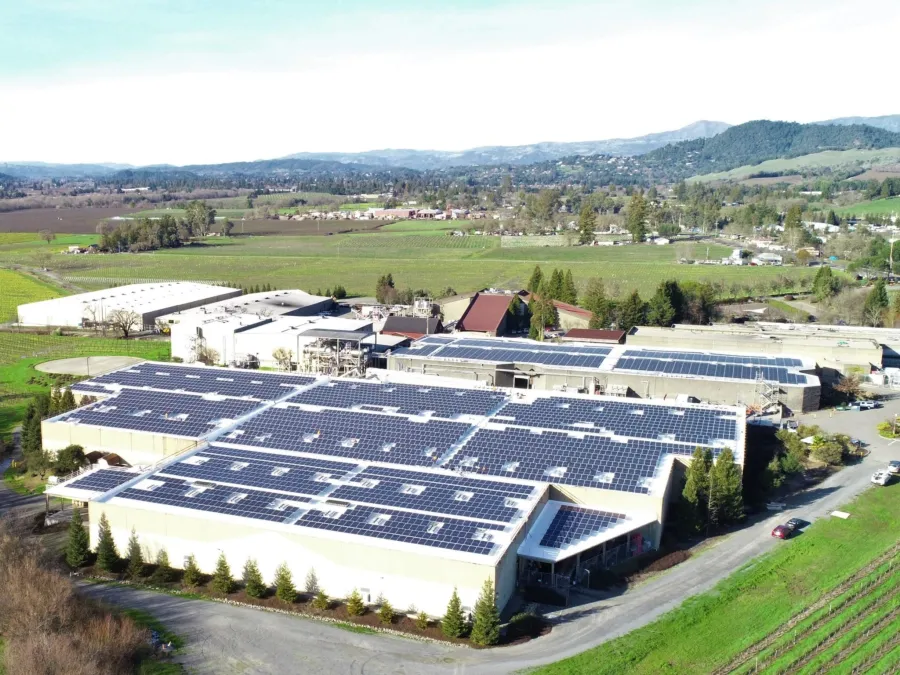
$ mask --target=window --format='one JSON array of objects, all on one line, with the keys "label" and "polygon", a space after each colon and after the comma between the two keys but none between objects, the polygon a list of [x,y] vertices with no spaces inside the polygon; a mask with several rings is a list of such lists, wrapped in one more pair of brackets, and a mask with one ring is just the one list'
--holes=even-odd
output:
[{"label": "window", "polygon": [[245,462],[236,461],[231,464],[230,469],[232,471],[240,471],[249,466],[249,463]]},{"label": "window", "polygon": [[468,502],[474,497],[474,493],[466,491],[457,491],[454,495],[454,500],[462,502]]},{"label": "window", "polygon": [[430,523],[427,529],[427,534],[438,534],[443,527],[445,523],[435,521]]},{"label": "window", "polygon": [[244,493],[233,493],[227,500],[227,504],[237,504],[248,496]]},{"label": "window", "polygon": [[234,379],[232,378],[218,377],[217,376],[216,381],[229,382],[234,382]]},{"label": "window", "polygon": [[391,516],[387,514],[375,514],[367,520],[369,525],[376,526],[383,526],[389,521]]},{"label": "window", "polygon": [[555,407],[561,409],[567,409],[571,406],[570,405],[569,403],[556,403]]},{"label": "window", "polygon": [[270,475],[276,477],[282,476],[288,473],[291,469],[284,467],[276,467],[271,471]]},{"label": "window", "polygon": [[632,409],[631,414],[636,415],[644,415],[644,410],[640,409],[636,409],[638,410],[633,410]]},{"label": "window", "polygon": [[148,409],[146,410],[142,410],[132,413],[132,416],[137,417],[143,417],[152,412],[153,411]]},{"label": "window", "polygon": [[422,494],[425,490],[424,486],[409,484],[403,484],[400,489],[400,493],[404,494],[417,496]]}]

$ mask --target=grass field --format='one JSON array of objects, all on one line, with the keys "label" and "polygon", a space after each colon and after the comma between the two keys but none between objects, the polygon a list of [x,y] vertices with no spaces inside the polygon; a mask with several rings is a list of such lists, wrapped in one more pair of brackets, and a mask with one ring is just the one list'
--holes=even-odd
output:
[{"label": "grass field", "polygon": [[360,211],[364,211],[373,208],[382,208],[383,204],[379,202],[347,202],[349,203],[344,203],[339,206],[339,210]]},{"label": "grass field", "polygon": [[900,197],[893,197],[893,198],[873,200],[859,203],[846,207],[834,210],[841,215],[853,215],[858,216],[870,214],[875,215],[888,215],[900,213]]},{"label": "grass field", "polygon": [[51,388],[53,378],[34,369],[35,365],[53,359],[83,356],[119,355],[166,361],[170,359],[171,351],[168,341],[128,341],[112,339],[42,335],[12,332],[0,332],[0,433],[6,433],[22,420],[29,397]]},{"label": "grass field", "polygon": [[384,225],[380,230],[386,232],[438,232],[459,230],[463,230],[473,226],[473,221],[467,220],[404,220],[393,222]]},{"label": "grass field", "polygon": [[833,518],[819,521],[798,537],[777,547],[775,551],[747,565],[709,591],[687,601],[652,624],[579,655],[535,671],[541,675],[697,673],[709,673],[724,665],[743,650],[771,634],[792,617],[896,544],[900,525],[900,483],[886,488],[871,488],[843,509],[852,515],[848,520]]},{"label": "grass field", "polygon": [[63,294],[56,288],[32,276],[0,268],[0,322],[15,321],[17,317],[17,305],[58,297]]},{"label": "grass field", "polygon": [[[158,209],[151,209],[134,212],[127,217],[136,218],[159,218],[165,215],[170,215],[176,218],[180,218],[184,217],[185,213],[184,209],[178,208],[162,208]],[[233,220],[243,218],[248,211],[245,209],[234,209],[216,209],[217,220],[227,218]]]},{"label": "grass field", "polygon": [[861,150],[825,151],[792,158],[768,160],[759,164],[743,166],[727,171],[692,177],[687,182],[705,182],[719,180],[739,180],[759,172],[791,172],[828,167],[847,167],[861,165],[869,166],[881,163],[896,163],[900,158],[900,148],[888,148],[877,150]]}]

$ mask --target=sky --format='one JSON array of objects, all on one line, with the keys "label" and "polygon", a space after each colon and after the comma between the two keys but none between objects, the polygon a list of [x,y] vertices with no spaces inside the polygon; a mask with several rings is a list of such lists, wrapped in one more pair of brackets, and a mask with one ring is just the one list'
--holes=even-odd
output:
[{"label": "sky", "polygon": [[274,158],[298,152],[346,152],[388,148],[458,150],[480,146],[631,137],[680,127],[701,119],[738,123],[760,118],[810,122],[842,116],[900,114],[900,89],[891,82],[900,12],[897,0],[870,0],[864,5],[835,0],[378,0],[0,0],[0,161],[99,162],[179,165]]}]

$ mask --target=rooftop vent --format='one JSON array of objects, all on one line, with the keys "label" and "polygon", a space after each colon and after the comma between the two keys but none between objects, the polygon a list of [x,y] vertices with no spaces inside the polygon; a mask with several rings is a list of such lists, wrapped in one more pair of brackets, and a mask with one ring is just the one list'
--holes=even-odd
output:
[{"label": "rooftop vent", "polygon": [[391,516],[387,514],[375,514],[369,518],[367,522],[369,525],[376,526],[383,526],[390,520]]},{"label": "rooftop vent", "polygon": [[359,442],[359,438],[347,438],[341,441],[341,446],[347,448],[352,448],[356,446]]},{"label": "rooftop vent", "polygon": [[469,502],[474,496],[474,492],[464,491],[456,491],[453,497],[455,501],[465,502]]},{"label": "rooftop vent", "polygon": [[520,465],[520,461],[511,461],[502,465],[502,470],[508,472],[516,472]]},{"label": "rooftop vent", "polygon": [[285,475],[289,473],[290,469],[286,467],[276,467],[271,471],[270,475],[275,477],[279,477]]},{"label": "rooftop vent", "polygon": [[148,479],[146,479],[134,486],[134,489],[151,492],[164,485],[163,481]]},{"label": "rooftop vent", "polygon": [[227,500],[227,504],[237,504],[248,496],[244,493],[232,493]]},{"label": "rooftop vent", "polygon": [[405,484],[401,486],[399,492],[403,494],[418,496],[422,494],[425,490],[424,486],[409,484]]},{"label": "rooftop vent", "polygon": [[602,484],[611,484],[615,477],[615,473],[611,472],[602,472],[595,475],[594,480]]},{"label": "rooftop vent", "polygon": [[331,479],[332,475],[330,473],[318,472],[314,474],[312,480],[315,482],[327,482]]},{"label": "rooftop vent", "polygon": [[427,534],[438,534],[443,527],[444,523],[436,521],[430,523],[427,529]]},{"label": "rooftop vent", "polygon": [[249,463],[245,462],[236,461],[231,464],[230,469],[232,471],[240,471],[248,467],[249,467]]},{"label": "rooftop vent", "polygon": [[478,529],[473,536],[473,540],[487,542],[494,542],[494,537],[495,533],[493,531],[481,529]]},{"label": "rooftop vent", "polygon": [[363,488],[370,489],[375,488],[380,482],[379,480],[375,479],[368,478],[364,478],[358,482],[358,486]]},{"label": "rooftop vent", "polygon": [[206,457],[197,456],[193,456],[188,458],[181,461],[180,463],[196,466],[200,466],[204,464],[210,460]]},{"label": "rooftop vent", "polygon": [[556,467],[551,467],[544,471],[544,476],[549,477],[560,478],[564,477],[567,471],[567,467],[558,466]]}]

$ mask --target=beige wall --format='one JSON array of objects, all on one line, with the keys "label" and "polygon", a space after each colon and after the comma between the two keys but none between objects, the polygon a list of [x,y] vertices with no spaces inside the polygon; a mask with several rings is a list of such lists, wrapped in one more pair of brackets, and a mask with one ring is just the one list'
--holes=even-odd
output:
[{"label": "beige wall", "polygon": [[472,301],[471,297],[455,299],[447,302],[438,301],[443,316],[442,320],[444,324],[454,321],[458,321],[468,308]]},{"label": "beige wall", "polygon": [[177,437],[75,424],[62,421],[56,422],[47,420],[42,422],[42,436],[44,450],[55,451],[72,444],[81,445],[86,452],[95,451],[114,452],[130,465],[145,465],[152,464],[166,457],[177,454],[196,445],[196,441]]},{"label": "beige wall", "polygon": [[585,317],[580,315],[559,310],[558,312],[560,329],[568,330],[574,328],[589,328],[590,317]]},{"label": "beige wall", "polygon": [[490,578],[508,597],[509,579],[496,579],[495,559],[489,564],[478,564],[391,550],[374,545],[314,537],[297,527],[296,533],[256,526],[238,521],[224,522],[181,514],[169,514],[122,504],[91,502],[89,508],[92,547],[96,545],[100,514],[106,513],[119,551],[125,551],[132,528],[137,533],[147,558],[154,559],[160,548],[165,548],[173,567],[181,567],[186,556],[194,555],[203,572],[213,573],[219,553],[224,553],[234,574],[238,576],[248,556],[255,558],[266,581],[272,583],[276,566],[285,561],[290,567],[295,585],[302,590],[309,570],[314,569],[320,585],[329,596],[344,598],[356,587],[374,602],[381,593],[400,612],[412,606],[433,616],[443,615],[455,585],[464,606],[473,608],[485,580]]}]

